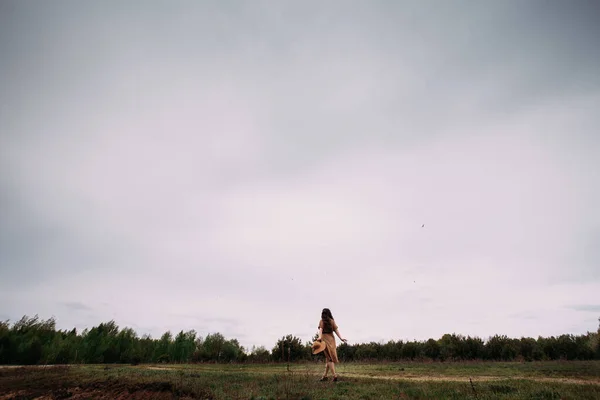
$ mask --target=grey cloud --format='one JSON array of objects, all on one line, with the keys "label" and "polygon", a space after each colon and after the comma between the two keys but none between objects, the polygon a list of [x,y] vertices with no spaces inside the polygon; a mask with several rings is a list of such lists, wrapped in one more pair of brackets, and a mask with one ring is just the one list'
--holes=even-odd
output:
[{"label": "grey cloud", "polygon": [[569,308],[577,311],[590,312],[600,312],[600,305],[594,304],[585,304],[583,305],[579,305],[569,306]]},{"label": "grey cloud", "polygon": [[90,311],[93,309],[80,302],[66,302],[65,301],[64,306],[70,310],[75,312],[80,311]]},{"label": "grey cloud", "polygon": [[[1,3],[12,12],[0,14],[0,173],[0,305],[0,312],[16,319],[19,313],[57,313],[58,324],[91,326],[108,319],[158,335],[166,330],[197,329],[200,335],[222,328],[224,335],[244,334],[245,345],[272,345],[275,338],[294,331],[310,340],[323,300],[324,289],[314,276],[327,276],[332,299],[327,299],[345,333],[358,341],[369,338],[434,337],[452,330],[483,336],[499,332],[535,335],[575,327],[586,329],[588,323],[563,306],[574,303],[592,304],[598,281],[597,259],[600,191],[596,172],[600,155],[598,104],[600,100],[597,6],[594,2],[434,2],[226,2],[82,3],[65,1],[49,4]],[[392,314],[396,318],[375,332],[363,329]],[[502,303],[507,287],[515,296]],[[551,310],[560,309],[561,325]],[[105,305],[97,301],[113,293]]]},{"label": "grey cloud", "polygon": [[533,320],[540,318],[539,317],[535,312],[529,311],[525,311],[521,312],[515,313],[510,316],[512,318],[518,319]]},{"label": "grey cloud", "polygon": [[216,323],[224,325],[237,325],[238,321],[234,319],[229,318],[225,318],[213,317],[211,318],[205,318],[204,321],[209,324]]}]

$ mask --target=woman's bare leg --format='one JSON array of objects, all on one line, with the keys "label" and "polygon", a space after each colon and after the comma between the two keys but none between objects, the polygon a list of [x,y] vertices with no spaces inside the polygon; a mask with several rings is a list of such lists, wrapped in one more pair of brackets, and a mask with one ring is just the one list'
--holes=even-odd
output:
[{"label": "woman's bare leg", "polygon": [[325,366],[326,366],[324,375],[323,376],[324,378],[327,377],[329,369],[329,363],[327,360]]},{"label": "woman's bare leg", "polygon": [[329,366],[329,368],[331,371],[334,377],[338,376],[337,375],[335,370],[335,366],[334,362],[330,362],[327,364],[331,364]]}]

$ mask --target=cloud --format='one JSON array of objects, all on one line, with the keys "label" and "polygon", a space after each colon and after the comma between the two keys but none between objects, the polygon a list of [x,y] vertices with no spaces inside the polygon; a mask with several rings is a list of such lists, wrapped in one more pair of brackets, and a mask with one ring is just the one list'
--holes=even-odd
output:
[{"label": "cloud", "polygon": [[10,19],[0,12],[0,79],[7,84],[0,95],[0,300],[0,312],[14,319],[26,314],[55,315],[60,326],[89,327],[111,319],[157,337],[165,331],[196,330],[201,335],[216,331],[243,339],[242,345],[270,345],[287,332],[311,339],[322,307],[332,308],[344,335],[356,341],[436,337],[451,331],[483,337],[497,333],[534,336],[586,331],[590,322],[568,305],[593,303],[600,284],[598,247],[600,187],[598,183],[600,82],[594,7],[504,3],[449,4],[421,1],[397,3],[258,3],[233,7],[217,2],[136,7],[56,3],[32,7],[14,4]]},{"label": "cloud", "polygon": [[70,310],[75,312],[80,311],[89,311],[92,309],[91,308],[82,303],[78,302],[66,302],[65,301],[64,306]]},{"label": "cloud", "polygon": [[592,304],[586,304],[582,305],[576,305],[568,307],[570,308],[577,311],[588,312],[600,312],[600,305]]}]

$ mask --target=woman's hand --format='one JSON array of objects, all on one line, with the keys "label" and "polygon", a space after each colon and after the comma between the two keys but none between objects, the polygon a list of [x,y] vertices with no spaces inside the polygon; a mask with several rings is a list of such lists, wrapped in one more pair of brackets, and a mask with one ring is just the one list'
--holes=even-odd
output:
[{"label": "woman's hand", "polygon": [[347,339],[344,338],[340,338],[342,342],[347,343]]}]

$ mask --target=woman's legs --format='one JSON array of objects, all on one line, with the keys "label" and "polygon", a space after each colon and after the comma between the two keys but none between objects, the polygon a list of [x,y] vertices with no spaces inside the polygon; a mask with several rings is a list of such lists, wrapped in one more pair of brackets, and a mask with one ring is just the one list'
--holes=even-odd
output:
[{"label": "woman's legs", "polygon": [[329,368],[329,361],[326,360],[325,368],[325,372],[323,376],[323,378],[326,378],[328,374]]},{"label": "woman's legs", "polygon": [[334,363],[332,358],[327,349],[325,349],[325,357],[326,365],[324,374],[322,378],[324,380],[326,379],[329,371],[331,370],[332,374],[333,374],[334,380],[337,380],[337,375],[335,369],[335,363]]},{"label": "woman's legs", "polygon": [[334,381],[337,381],[337,375],[335,369],[335,364],[334,362],[329,360],[330,359],[326,359],[326,365],[325,372],[322,378],[321,379],[322,381],[327,380],[327,376],[330,369],[332,373]]},{"label": "woman's legs", "polygon": [[328,362],[329,366],[329,369],[332,371],[334,378],[337,377],[336,371],[335,370],[335,366],[334,362]]}]

